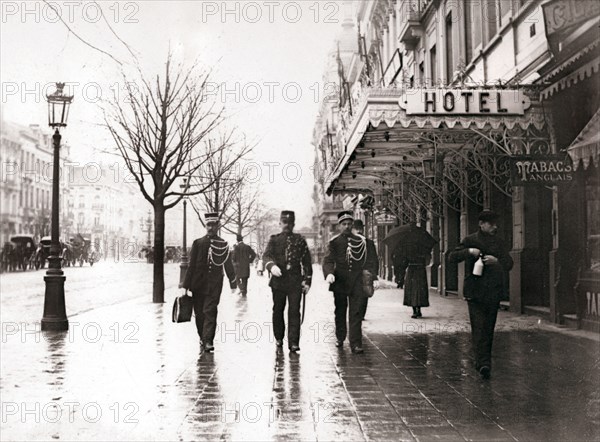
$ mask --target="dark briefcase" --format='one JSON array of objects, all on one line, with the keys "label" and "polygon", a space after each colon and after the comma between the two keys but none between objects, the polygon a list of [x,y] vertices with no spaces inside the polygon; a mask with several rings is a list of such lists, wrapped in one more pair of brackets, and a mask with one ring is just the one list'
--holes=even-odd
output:
[{"label": "dark briefcase", "polygon": [[187,294],[187,289],[185,293],[175,298],[173,306],[172,315],[172,321],[176,323],[187,322],[191,321],[192,314],[193,310],[193,298]]}]

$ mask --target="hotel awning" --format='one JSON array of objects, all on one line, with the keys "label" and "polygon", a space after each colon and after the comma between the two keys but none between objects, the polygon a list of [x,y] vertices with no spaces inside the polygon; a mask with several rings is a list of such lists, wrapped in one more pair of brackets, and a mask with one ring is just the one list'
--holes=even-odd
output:
[{"label": "hotel awning", "polygon": [[[340,143],[346,147],[345,153],[324,182],[328,195],[334,192],[349,193],[370,193],[385,174],[390,172],[399,163],[420,168],[424,158],[432,148],[458,151],[467,146],[472,146],[493,132],[498,134],[508,131],[524,132],[532,128],[542,131],[547,124],[547,117],[537,99],[539,93],[525,87],[517,89],[499,91],[490,89],[432,90],[437,93],[437,115],[413,109],[423,104],[416,96],[423,93],[422,89],[408,90],[375,88],[366,91],[352,116],[342,114],[342,128]],[[504,99],[502,106],[493,99],[486,105],[509,108],[505,113],[499,113],[492,109],[489,113],[477,112],[481,106],[477,100],[471,101],[471,113],[467,114],[463,109],[456,114],[439,112],[442,106],[449,108],[455,104],[451,96],[445,102],[448,91],[456,95],[485,93],[494,97],[501,92]],[[506,153],[520,153],[519,143],[508,143],[501,148],[519,151]],[[407,95],[415,94],[407,100]]]},{"label": "hotel awning", "polygon": [[600,149],[600,108],[590,120],[568,149],[568,153],[573,161],[574,167],[576,170],[581,162],[582,163],[585,171],[591,162],[597,167],[599,163],[598,162]]}]

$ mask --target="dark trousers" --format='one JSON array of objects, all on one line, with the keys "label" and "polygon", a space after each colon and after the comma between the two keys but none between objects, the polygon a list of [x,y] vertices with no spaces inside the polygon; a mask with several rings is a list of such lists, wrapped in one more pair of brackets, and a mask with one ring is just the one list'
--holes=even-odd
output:
[{"label": "dark trousers", "polygon": [[469,313],[472,335],[473,350],[475,355],[475,362],[477,371],[484,366],[491,367],[491,361],[493,337],[497,314],[499,308],[498,304],[484,303],[469,301],[468,303]]},{"label": "dark trousers", "polygon": [[216,325],[218,310],[222,288],[222,284],[209,284],[209,288],[192,292],[193,296],[196,327],[199,335],[204,342],[212,344],[214,340],[216,329]]},{"label": "dark trousers", "polygon": [[284,312],[287,300],[289,301],[288,310],[288,346],[299,345],[300,333],[300,307],[302,295],[301,292],[301,287],[285,290],[280,290],[272,289],[273,297],[273,328],[275,339],[282,340],[285,335],[285,327]]},{"label": "dark trousers", "polygon": [[365,296],[363,305],[361,309],[361,318],[364,320],[366,314],[368,303],[368,297],[366,297]]},{"label": "dark trousers", "polygon": [[247,286],[249,277],[245,276],[247,277],[238,277],[237,280],[237,285],[239,289],[241,294],[246,295],[247,293]]},{"label": "dark trousers", "polygon": [[347,329],[349,329],[349,341],[351,347],[355,347],[362,346],[362,323],[363,315],[366,310],[366,298],[362,293],[361,279],[358,278],[352,289],[351,293],[334,292],[335,315],[336,335],[336,339],[340,341],[344,341],[347,333]]}]

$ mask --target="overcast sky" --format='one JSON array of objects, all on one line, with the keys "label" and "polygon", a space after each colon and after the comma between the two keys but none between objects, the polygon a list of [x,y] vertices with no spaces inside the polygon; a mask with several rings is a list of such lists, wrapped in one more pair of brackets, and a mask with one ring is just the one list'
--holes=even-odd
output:
[{"label": "overcast sky", "polygon": [[[194,1],[88,2],[51,2],[74,32],[99,50],[94,49],[83,43],[60,22],[49,5],[43,2],[2,1],[1,74],[4,118],[18,123],[47,125],[47,110],[43,97],[55,80],[76,84],[68,128],[63,131],[63,140],[72,145],[72,158],[78,161],[100,160],[97,151],[112,147],[112,141],[107,133],[97,125],[103,121],[96,98],[124,91],[118,63],[100,51],[106,52],[127,65],[133,59],[118,38],[126,42],[136,54],[147,77],[161,73],[170,47],[177,61],[190,64],[195,60],[214,68],[213,81],[222,86],[218,99],[232,116],[232,120],[249,138],[259,141],[253,158],[261,167],[267,203],[276,210],[288,209],[297,211],[299,225],[309,223],[312,200],[312,131],[323,90],[322,77],[327,54],[333,48],[335,36],[339,33],[344,13],[341,3],[325,1],[277,2]],[[268,161],[280,164],[268,166],[263,163]],[[101,13],[113,28],[112,32]],[[296,181],[299,170],[303,176]]]}]

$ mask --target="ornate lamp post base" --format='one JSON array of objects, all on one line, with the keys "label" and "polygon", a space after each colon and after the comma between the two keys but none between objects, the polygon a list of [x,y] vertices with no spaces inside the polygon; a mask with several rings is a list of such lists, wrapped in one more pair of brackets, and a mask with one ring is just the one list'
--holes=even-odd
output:
[{"label": "ornate lamp post base", "polygon": [[44,313],[41,322],[41,331],[64,331],[68,330],[69,326],[68,320],[66,314],[64,285],[66,278],[62,270],[54,268],[49,268],[44,279],[46,285],[45,290]]}]

